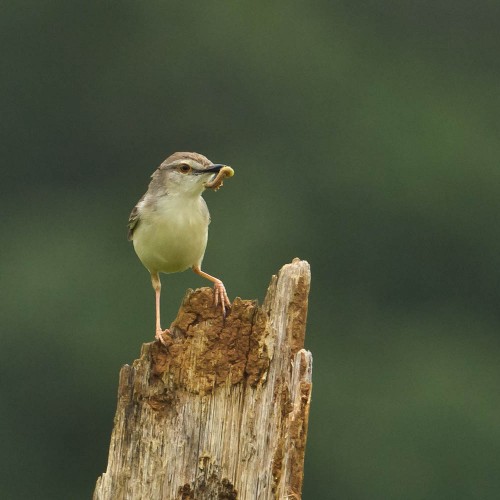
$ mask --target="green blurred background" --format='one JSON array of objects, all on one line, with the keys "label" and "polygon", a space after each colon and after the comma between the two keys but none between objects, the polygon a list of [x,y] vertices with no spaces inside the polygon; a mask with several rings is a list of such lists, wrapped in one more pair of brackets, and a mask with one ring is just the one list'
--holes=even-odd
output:
[{"label": "green blurred background", "polygon": [[[170,2],[28,1],[0,3],[2,69],[0,78],[2,242],[1,246],[0,475],[2,499],[88,499],[106,464],[120,366],[137,358],[141,343],[153,340],[154,300],[149,278],[125,237],[128,213],[145,190],[151,173],[174,150],[197,151],[234,167],[236,174],[219,193],[205,193],[213,217],[204,269],[223,278],[231,297],[263,298],[271,275],[297,255],[311,263],[313,280],[306,342],[314,357],[314,388],[306,462],[304,499],[491,499],[499,497],[500,414],[500,335],[499,141],[500,69],[499,3],[458,1]],[[185,289],[208,283],[188,272],[163,277],[163,323],[173,320]]]}]

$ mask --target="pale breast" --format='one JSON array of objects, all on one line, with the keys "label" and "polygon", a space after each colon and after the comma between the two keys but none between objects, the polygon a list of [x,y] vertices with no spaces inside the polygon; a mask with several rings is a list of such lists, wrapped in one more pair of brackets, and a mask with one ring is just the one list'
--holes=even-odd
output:
[{"label": "pale breast", "polygon": [[133,243],[136,252],[141,261],[150,272],[159,272],[170,273],[183,271],[195,265],[200,265],[205,252],[208,234],[209,215],[204,200],[200,197],[187,203],[185,199],[179,200],[166,198],[160,201],[154,209],[141,214],[140,222],[134,232]]}]

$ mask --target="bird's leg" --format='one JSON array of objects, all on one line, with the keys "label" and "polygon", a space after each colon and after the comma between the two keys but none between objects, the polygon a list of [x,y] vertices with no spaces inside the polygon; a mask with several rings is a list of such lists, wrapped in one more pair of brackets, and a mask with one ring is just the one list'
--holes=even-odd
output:
[{"label": "bird's leg", "polygon": [[191,268],[196,274],[213,282],[214,284],[214,303],[216,307],[220,302],[223,314],[224,318],[226,314],[226,306],[229,307],[231,306],[224,284],[221,280],[208,274],[201,270],[199,266],[196,265]]},{"label": "bird's leg", "polygon": [[163,334],[168,334],[170,333],[168,329],[162,330],[160,322],[160,306],[161,284],[160,279],[158,273],[151,273],[152,285],[155,291],[156,313],[156,331],[155,338],[160,341],[164,346],[167,343],[164,341]]}]

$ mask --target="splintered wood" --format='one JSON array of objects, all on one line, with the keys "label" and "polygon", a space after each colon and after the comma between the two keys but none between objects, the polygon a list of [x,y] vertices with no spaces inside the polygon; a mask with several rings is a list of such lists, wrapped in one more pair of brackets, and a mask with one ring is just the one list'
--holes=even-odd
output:
[{"label": "splintered wood", "polygon": [[225,321],[213,304],[213,290],[206,288],[188,292],[170,329],[171,335],[166,347],[156,342],[143,345],[141,357],[130,366],[125,364],[120,373],[118,403],[111,440],[107,470],[97,481],[93,500],[198,500],[235,499],[248,500],[289,499],[301,497],[304,459],[311,391],[312,354],[303,349],[311,271],[307,262],[295,258],[292,263],[284,266],[272,279],[263,305],[259,308],[255,301],[236,299]]}]

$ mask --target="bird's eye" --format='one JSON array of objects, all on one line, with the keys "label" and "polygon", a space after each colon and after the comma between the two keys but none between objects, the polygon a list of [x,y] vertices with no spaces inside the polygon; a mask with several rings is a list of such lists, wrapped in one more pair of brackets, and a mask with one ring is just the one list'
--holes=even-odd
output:
[{"label": "bird's eye", "polygon": [[178,171],[185,174],[190,173],[192,169],[189,165],[185,164],[181,164],[178,168]]}]

